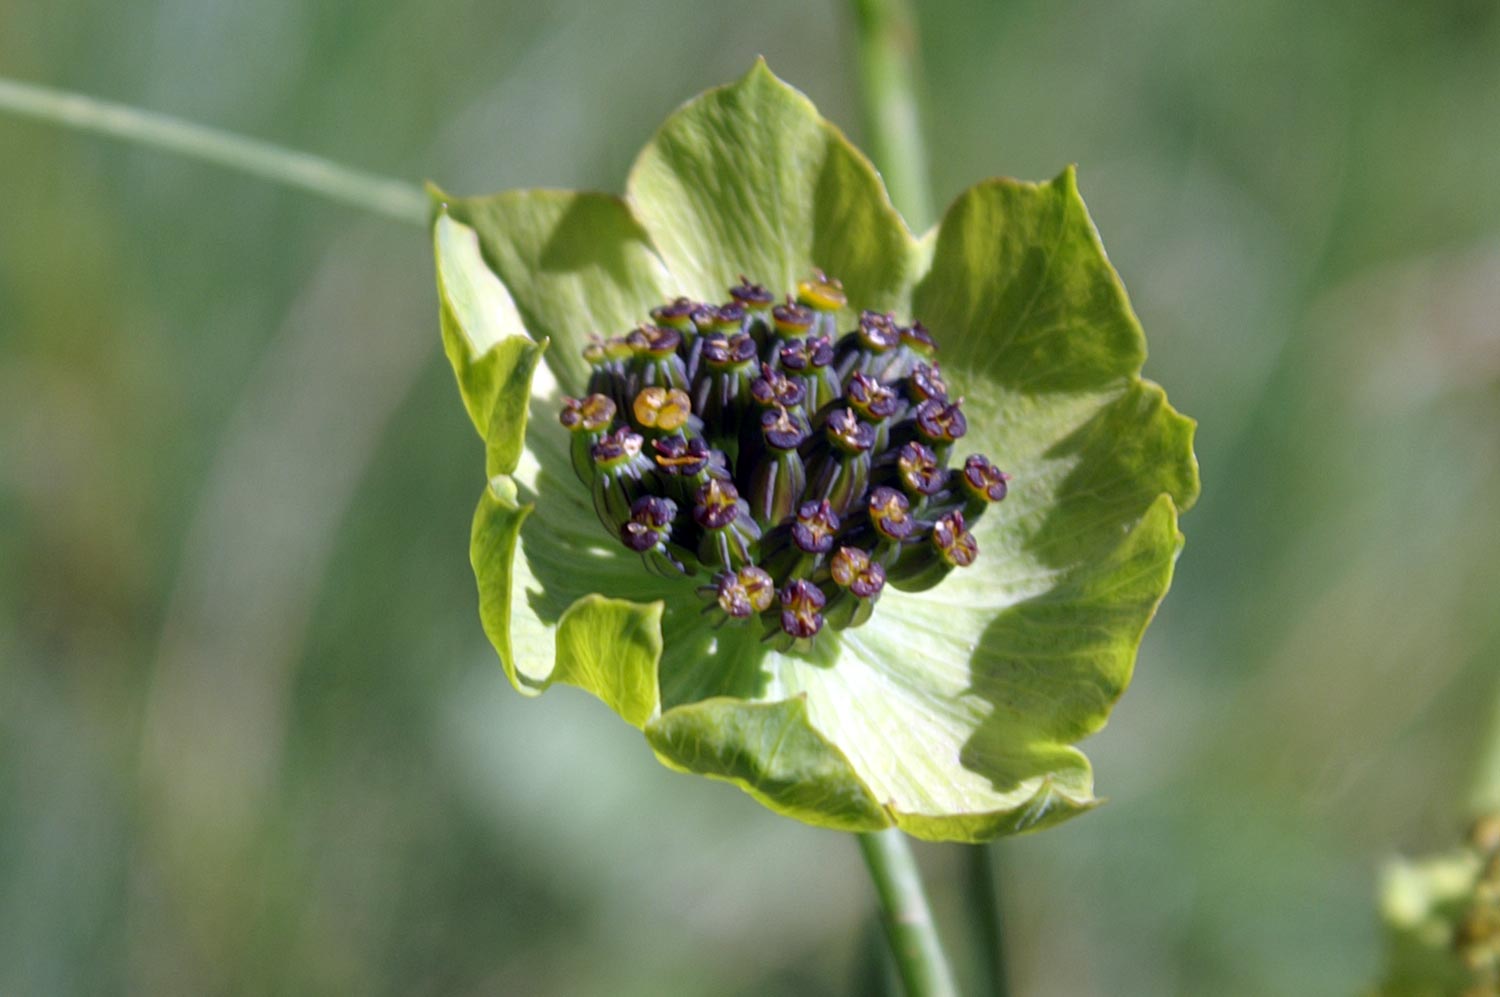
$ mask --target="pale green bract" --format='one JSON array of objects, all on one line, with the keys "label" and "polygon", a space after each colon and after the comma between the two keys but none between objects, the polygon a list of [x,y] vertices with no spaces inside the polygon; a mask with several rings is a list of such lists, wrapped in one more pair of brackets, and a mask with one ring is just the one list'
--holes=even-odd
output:
[{"label": "pale green bract", "polygon": [[[666,766],[731,781],[773,810],[816,825],[861,832],[895,825],[923,839],[975,841],[1050,825],[1096,806],[1089,763],[1073,744],[1100,728],[1129,681],[1140,639],[1168,585],[1181,543],[1176,517],[1198,494],[1192,422],[1172,410],[1160,388],[1139,378],[1145,340],[1079,196],[1071,168],[1048,184],[987,180],[958,197],[933,233],[917,240],[895,211],[873,166],[802,96],[759,63],[739,82],[698,96],[672,115],[635,161],[624,197],[536,189],[461,199],[433,190],[442,333],[468,412],[485,443],[488,483],[474,518],[471,550],[484,626],[512,683],[530,695],[560,681],[588,690],[641,731]],[[574,476],[557,414],[562,393],[579,394],[588,368],[579,353],[589,334],[622,335],[675,295],[719,302],[741,274],[772,287],[790,287],[817,267],[842,279],[850,297],[845,329],[862,308],[890,309],[933,330],[948,384],[965,399],[970,430],[960,449],[985,453],[1012,475],[1010,496],[975,526],[981,557],[925,593],[886,591],[867,625],[820,636],[811,658],[768,650],[754,626],[712,628],[695,590],[705,579],[658,579],[599,526],[586,489]]]}]

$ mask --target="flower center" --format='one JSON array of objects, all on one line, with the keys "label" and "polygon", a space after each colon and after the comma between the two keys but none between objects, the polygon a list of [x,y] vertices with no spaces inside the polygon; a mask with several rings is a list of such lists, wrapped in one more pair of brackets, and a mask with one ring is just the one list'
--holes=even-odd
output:
[{"label": "flower center", "polygon": [[651,310],[650,322],[620,338],[594,341],[583,352],[592,369],[585,398],[564,400],[559,419],[572,435],[574,469],[590,488],[599,518],[625,547],[642,555],[654,570],[706,576],[712,581],[699,590],[722,622],[761,621],[766,637],[782,648],[804,645],[822,632],[865,623],[886,585],[909,591],[926,589],[979,555],[971,524],[1007,493],[1009,477],[981,454],[969,455],[957,470],[948,466],[954,445],[968,431],[961,400],[952,400],[936,360],[938,344],[919,321],[904,327],[892,313],[862,311],[853,330],[839,333],[838,318],[849,306],[840,282],[819,271],[778,305],[769,290],[742,277],[721,306],[679,298]]}]

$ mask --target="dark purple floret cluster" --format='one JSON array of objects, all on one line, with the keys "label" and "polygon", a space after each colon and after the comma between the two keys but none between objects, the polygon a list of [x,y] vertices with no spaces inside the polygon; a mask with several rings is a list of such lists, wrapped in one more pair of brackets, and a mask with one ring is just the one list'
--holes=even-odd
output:
[{"label": "dark purple floret cluster", "polygon": [[743,279],[718,306],[681,298],[652,310],[650,322],[622,337],[594,341],[584,352],[592,368],[585,398],[566,398],[559,419],[571,431],[573,467],[591,490],[597,514],[607,529],[657,573],[706,576],[706,608],[726,621],[762,620],[766,637],[784,646],[866,621],[886,585],[913,592],[934,586],[952,569],[971,565],[979,551],[970,527],[986,509],[1006,496],[1008,476],[978,453],[950,468],[955,447],[968,430],[961,399],[951,399],[937,360],[937,344],[920,322],[902,326],[892,314],[863,311],[854,330],[839,334],[836,317],[848,306],[841,283],[818,272],[779,304],[766,288]]}]

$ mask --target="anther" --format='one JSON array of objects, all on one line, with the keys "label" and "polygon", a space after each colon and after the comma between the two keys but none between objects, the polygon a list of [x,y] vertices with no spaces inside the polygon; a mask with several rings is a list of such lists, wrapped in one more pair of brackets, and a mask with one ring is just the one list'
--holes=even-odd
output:
[{"label": "anther", "polygon": [[711,450],[702,438],[685,439],[681,435],[652,440],[652,446],[656,452],[654,458],[657,468],[665,475],[676,477],[694,477],[709,467]]},{"label": "anther", "polygon": [[946,402],[935,399],[929,399],[918,406],[915,413],[914,424],[918,439],[931,446],[940,461],[945,460],[955,441],[963,437],[967,430],[967,421],[961,410],[961,401]]},{"label": "anther", "polygon": [[839,587],[848,590],[860,599],[869,599],[880,593],[885,583],[885,571],[881,564],[873,560],[866,551],[855,547],[843,546],[836,551],[829,562],[830,575]]},{"label": "anther", "polygon": [[805,389],[802,383],[787,376],[782,372],[769,368],[764,368],[758,378],[750,383],[750,397],[758,404],[767,408],[776,407],[789,408],[801,405],[805,396]]},{"label": "anther", "polygon": [[966,509],[971,518],[990,504],[1001,501],[1007,496],[1009,475],[998,469],[984,455],[972,454],[966,460],[963,469],[958,475],[965,491],[971,499]]},{"label": "anther", "polygon": [[643,438],[626,427],[622,426],[601,437],[591,448],[591,455],[594,462],[602,468],[608,469],[620,466],[628,462],[640,454],[643,442]]},{"label": "anther", "polygon": [[740,275],[740,283],[729,289],[729,293],[733,299],[747,310],[759,312],[764,311],[772,306],[774,298],[770,291],[762,285],[750,282],[744,275]]},{"label": "anther", "polygon": [[732,302],[716,308],[710,308],[697,319],[699,328],[707,334],[719,333],[727,335],[740,332],[743,326],[746,313],[745,307],[737,302]]},{"label": "anther", "polygon": [[635,501],[631,507],[630,518],[620,528],[621,539],[628,548],[638,553],[645,553],[656,548],[667,540],[677,509],[676,504],[669,499],[655,496],[643,496]]},{"label": "anther", "polygon": [[694,497],[695,502],[693,516],[698,525],[706,529],[722,529],[733,523],[737,515],[738,493],[732,483],[713,479],[699,489]]},{"label": "anther", "polygon": [[929,364],[916,364],[906,379],[907,390],[912,399],[919,404],[933,399],[945,402],[948,400],[948,387],[940,372],[939,366],[935,363]]},{"label": "anther", "polygon": [[600,433],[608,430],[618,410],[614,402],[603,394],[594,393],[581,400],[565,396],[559,418],[563,426],[574,432]]},{"label": "anther", "polygon": [[812,501],[801,504],[791,528],[791,535],[796,546],[805,553],[823,554],[831,550],[836,536],[841,526],[841,520],[829,501],[825,499],[820,501]]},{"label": "anther", "polygon": [[912,498],[928,498],[938,493],[946,484],[947,472],[939,463],[932,449],[920,442],[908,442],[898,451],[897,465],[899,478],[904,489]]},{"label": "anther", "polygon": [[804,420],[785,408],[776,408],[765,411],[761,417],[761,431],[766,444],[774,450],[787,451],[795,451],[806,439],[809,431]]},{"label": "anther", "polygon": [[910,537],[917,525],[915,518],[910,515],[910,504],[905,495],[893,488],[883,486],[872,489],[868,502],[868,510],[871,522],[880,536],[888,541],[899,542]]},{"label": "anther", "polygon": [[830,312],[839,310],[847,305],[847,297],[840,281],[829,277],[820,270],[816,270],[812,278],[799,282],[797,289],[797,299],[799,303],[820,312]]},{"label": "anther", "polygon": [[845,398],[856,412],[868,422],[877,422],[889,418],[895,414],[900,404],[899,398],[893,390],[876,379],[861,373],[854,373],[845,389]]},{"label": "anther", "polygon": [[692,415],[690,399],[686,392],[675,388],[670,389],[655,386],[643,388],[636,396],[632,408],[636,424],[644,429],[655,430],[667,433],[675,432],[689,422]]},{"label": "anther", "polygon": [[901,343],[901,331],[892,314],[867,310],[862,312],[858,320],[857,335],[860,345],[879,354],[894,348]]},{"label": "anther", "polygon": [[902,344],[921,356],[928,358],[934,357],[937,353],[937,345],[930,333],[920,321],[914,321],[910,327],[900,327],[900,337]]},{"label": "anther", "polygon": [[814,637],[823,627],[823,618],[820,611],[825,604],[825,597],[819,589],[804,579],[794,579],[781,589],[779,596],[782,608],[780,619],[782,630],[793,638],[804,639]]},{"label": "anther", "polygon": [[829,416],[824,427],[827,438],[837,449],[847,453],[867,453],[874,444],[875,431],[871,425],[858,419],[851,408],[844,408],[836,411]]},{"label": "anther", "polygon": [[679,297],[672,302],[652,309],[650,315],[654,323],[659,326],[669,327],[681,333],[690,333],[694,331],[693,314],[703,306],[685,297]]},{"label": "anther", "polygon": [[932,542],[944,561],[951,567],[966,567],[972,564],[978,554],[977,542],[967,527],[962,513],[955,511],[937,520],[934,524],[932,534]]},{"label": "anther", "polygon": [[785,303],[776,305],[772,311],[772,320],[775,330],[781,337],[789,339],[799,339],[806,336],[811,331],[816,315],[809,309],[789,300]]},{"label": "anther", "polygon": [[832,366],[835,354],[831,339],[824,336],[811,336],[804,339],[785,342],[776,354],[777,365],[785,372],[802,383],[805,391],[805,401],[809,411],[817,412],[840,395],[839,383]]},{"label": "anther", "polygon": [[748,565],[735,572],[725,572],[717,576],[715,587],[716,601],[725,614],[731,618],[743,620],[769,609],[776,596],[775,584],[769,573],[757,566]]}]

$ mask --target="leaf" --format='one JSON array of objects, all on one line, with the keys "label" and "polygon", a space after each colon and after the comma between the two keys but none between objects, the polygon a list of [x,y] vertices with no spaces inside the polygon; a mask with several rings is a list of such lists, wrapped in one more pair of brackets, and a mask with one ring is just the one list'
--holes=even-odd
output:
[{"label": "leaf", "polygon": [[1146,354],[1144,337],[1079,195],[1071,166],[1048,185],[996,179],[968,189],[952,204],[939,225],[930,269],[913,294],[913,309],[942,343],[945,368],[963,368],[1011,390],[1037,394],[1099,387],[1139,373]]},{"label": "leaf", "polygon": [[823,119],[807,98],[774,76],[761,60],[740,81],[695,97],[669,118],[637,158],[627,184],[627,197],[665,262],[689,295],[717,301],[741,274],[768,286],[791,289],[817,266],[842,279],[851,298],[867,308],[897,308],[915,273],[918,245],[891,204],[877,172],[834,126]]},{"label": "leaf", "polygon": [[[473,230],[442,213],[433,223],[444,344],[470,415],[485,441],[491,479],[475,515],[470,553],[480,589],[480,616],[510,679],[520,689],[535,694],[555,682],[575,685],[596,695],[629,722],[639,727],[657,712],[657,664],[661,655],[661,602],[644,603],[583,593],[550,620],[538,614],[531,601],[537,589],[521,549],[534,504],[520,500],[521,488],[534,483],[540,468],[524,441],[547,436],[528,421],[533,379],[546,342],[536,343],[519,331],[520,320],[507,292],[480,257],[478,238]],[[540,547],[547,549],[554,540],[543,536]]]},{"label": "leaf", "polygon": [[675,286],[640,225],[619,198],[597,193],[544,190],[511,191],[487,197],[455,198],[433,187],[430,192],[452,218],[476,230],[485,262],[510,293],[521,328],[536,340],[551,339],[555,347],[548,359],[564,388],[575,393],[581,389],[589,368],[580,353],[591,334],[611,336],[625,333],[646,319],[650,308],[675,295]]},{"label": "leaf", "polygon": [[480,617],[511,682],[524,693],[537,694],[556,682],[573,685],[597,696],[630,724],[639,727],[657,712],[657,666],[661,653],[661,602],[642,603],[590,594],[576,599],[553,622],[540,617],[528,602],[532,579],[518,548],[521,531],[534,506],[517,504],[512,480],[502,475],[492,481],[478,507],[472,529],[471,556],[480,591]]},{"label": "leaf", "polygon": [[481,261],[477,237],[471,230],[443,214],[434,223],[440,305],[440,319],[445,351],[454,369],[467,412],[485,443],[489,475],[513,471],[520,457],[529,408],[529,383],[547,344],[533,342],[522,332],[519,317],[507,291]]},{"label": "leaf", "polygon": [[647,725],[644,732],[661,760],[670,767],[733,782],[771,809],[821,826],[850,831],[870,831],[889,826],[890,819],[865,784],[858,778],[844,753],[810,725],[804,698],[752,704],[733,698],[711,698],[671,710]]}]

